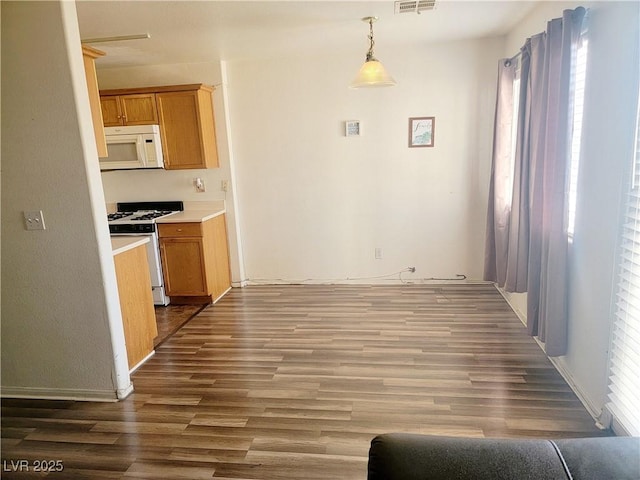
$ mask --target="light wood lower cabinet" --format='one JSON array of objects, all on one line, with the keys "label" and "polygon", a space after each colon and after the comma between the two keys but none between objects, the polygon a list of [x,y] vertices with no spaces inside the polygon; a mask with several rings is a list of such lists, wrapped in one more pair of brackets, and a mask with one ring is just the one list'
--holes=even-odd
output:
[{"label": "light wood lower cabinet", "polygon": [[231,286],[226,224],[226,219],[224,213],[201,223],[180,223],[158,224],[163,271],[167,294],[171,297],[206,297],[210,301],[215,301],[223,295]]},{"label": "light wood lower cabinet", "polygon": [[130,369],[137,365],[154,350],[153,342],[158,333],[155,312],[152,295],[152,289],[145,244],[115,255],[114,260],[120,301],[128,361],[128,365]]}]

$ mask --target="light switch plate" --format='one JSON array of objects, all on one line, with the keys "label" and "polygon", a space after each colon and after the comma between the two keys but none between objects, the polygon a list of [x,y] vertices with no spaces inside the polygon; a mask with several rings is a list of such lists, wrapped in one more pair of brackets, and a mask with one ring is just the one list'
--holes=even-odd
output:
[{"label": "light switch plate", "polygon": [[45,225],[42,211],[23,211],[24,216],[25,226],[26,230],[45,230]]}]

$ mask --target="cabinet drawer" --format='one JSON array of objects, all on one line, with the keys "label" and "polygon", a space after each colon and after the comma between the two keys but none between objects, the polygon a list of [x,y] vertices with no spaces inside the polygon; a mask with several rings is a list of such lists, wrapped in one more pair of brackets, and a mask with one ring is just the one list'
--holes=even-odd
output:
[{"label": "cabinet drawer", "polygon": [[202,236],[202,223],[174,223],[172,224],[158,224],[159,230],[159,237],[195,237]]}]

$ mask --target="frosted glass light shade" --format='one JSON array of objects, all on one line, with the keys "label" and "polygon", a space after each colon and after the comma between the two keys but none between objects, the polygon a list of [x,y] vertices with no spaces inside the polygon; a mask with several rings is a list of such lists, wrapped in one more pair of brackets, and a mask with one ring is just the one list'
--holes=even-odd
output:
[{"label": "frosted glass light shade", "polygon": [[373,60],[366,61],[359,71],[356,77],[350,85],[350,88],[375,87],[379,87],[392,86],[396,85],[396,81],[387,73],[383,65],[377,60],[373,59]]}]

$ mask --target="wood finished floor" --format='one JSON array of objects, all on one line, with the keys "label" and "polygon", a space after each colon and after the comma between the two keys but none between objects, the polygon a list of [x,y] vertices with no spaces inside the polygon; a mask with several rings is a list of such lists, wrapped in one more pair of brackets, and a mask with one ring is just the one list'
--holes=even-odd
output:
[{"label": "wood finished floor", "polygon": [[158,334],[154,339],[154,349],[173,335],[180,328],[207,305],[171,305],[166,306],[156,306],[155,311]]},{"label": "wood finished floor", "polygon": [[[101,403],[4,399],[2,403],[2,460],[62,460],[65,469],[46,478],[77,479],[151,478],[156,479],[365,479],[369,442],[377,433],[398,431],[473,437],[564,437],[609,435],[595,428],[594,422],[495,289],[488,285],[440,286],[271,286],[234,289],[215,305],[207,307],[157,348],[156,354],[132,376],[136,392],[120,403]],[[32,473],[6,472],[6,462],[2,478],[43,478]]]}]

